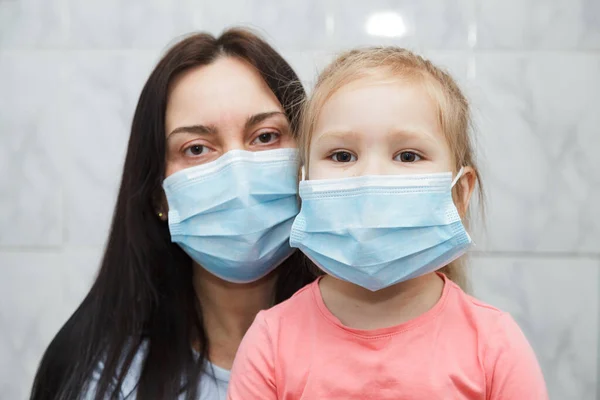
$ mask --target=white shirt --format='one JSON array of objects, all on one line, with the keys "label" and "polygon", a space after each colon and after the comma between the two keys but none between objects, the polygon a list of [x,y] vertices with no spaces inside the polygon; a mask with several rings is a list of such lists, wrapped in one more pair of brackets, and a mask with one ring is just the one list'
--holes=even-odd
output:
[{"label": "white shirt", "polygon": [[[199,388],[199,395],[198,400],[225,400],[231,372],[208,362],[206,370],[200,377]],[[137,390],[137,386],[141,373],[143,363],[147,348],[147,344],[145,341],[140,347],[133,359],[131,365],[127,374],[124,378],[121,388],[121,392],[118,397],[119,400],[132,400],[136,398]],[[96,368],[89,384],[88,389],[83,398],[86,400],[93,400],[95,395],[96,387],[104,366],[104,362],[100,362]],[[178,399],[184,399],[186,394],[182,394]]]}]

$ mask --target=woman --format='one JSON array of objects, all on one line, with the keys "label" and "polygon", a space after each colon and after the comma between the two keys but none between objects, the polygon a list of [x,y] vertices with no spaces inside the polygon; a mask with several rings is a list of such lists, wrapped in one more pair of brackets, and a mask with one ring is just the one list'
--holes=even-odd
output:
[{"label": "woman", "polygon": [[85,299],[52,341],[41,362],[33,386],[31,399],[122,399],[219,399],[225,396],[229,371],[240,340],[258,311],[286,299],[314,278],[302,254],[292,251],[287,244],[290,223],[297,211],[295,188],[297,166],[294,155],[298,108],[306,96],[295,72],[272,47],[248,31],[233,28],[217,39],[207,34],[195,34],[172,47],[155,68],[144,87],[135,112],[121,184],[110,234],[98,277]]}]

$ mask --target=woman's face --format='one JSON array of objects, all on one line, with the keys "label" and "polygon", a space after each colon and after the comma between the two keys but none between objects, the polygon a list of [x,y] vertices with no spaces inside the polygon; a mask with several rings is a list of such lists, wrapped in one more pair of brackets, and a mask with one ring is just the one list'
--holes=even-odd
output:
[{"label": "woman's face", "polygon": [[244,61],[231,57],[221,57],[209,65],[194,68],[183,73],[172,82],[167,103],[165,128],[166,136],[166,177],[180,170],[213,161],[228,151],[236,149],[255,151],[296,147],[288,121],[280,103],[256,70]]}]

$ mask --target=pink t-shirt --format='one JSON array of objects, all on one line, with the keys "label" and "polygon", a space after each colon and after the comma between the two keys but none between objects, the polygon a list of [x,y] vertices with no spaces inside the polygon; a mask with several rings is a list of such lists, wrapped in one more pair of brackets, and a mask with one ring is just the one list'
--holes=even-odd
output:
[{"label": "pink t-shirt", "polygon": [[468,296],[455,284],[441,275],[445,281],[443,293],[436,305],[426,313],[410,321],[393,327],[374,330],[357,330],[345,326],[325,307],[317,281],[304,288],[288,300],[266,311],[260,312],[244,338],[236,356],[229,385],[228,400],[358,399],[399,400],[404,399],[535,400],[548,399],[545,383],[535,355],[519,327],[508,314]]}]

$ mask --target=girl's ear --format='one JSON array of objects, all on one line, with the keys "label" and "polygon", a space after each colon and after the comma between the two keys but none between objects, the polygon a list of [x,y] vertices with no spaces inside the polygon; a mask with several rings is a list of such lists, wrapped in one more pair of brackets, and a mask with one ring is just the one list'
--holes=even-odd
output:
[{"label": "girl's ear", "polygon": [[477,176],[474,169],[469,166],[463,167],[463,173],[457,182],[455,186],[455,196],[453,196],[458,210],[461,217],[465,216],[468,209],[469,203],[477,181]]}]

